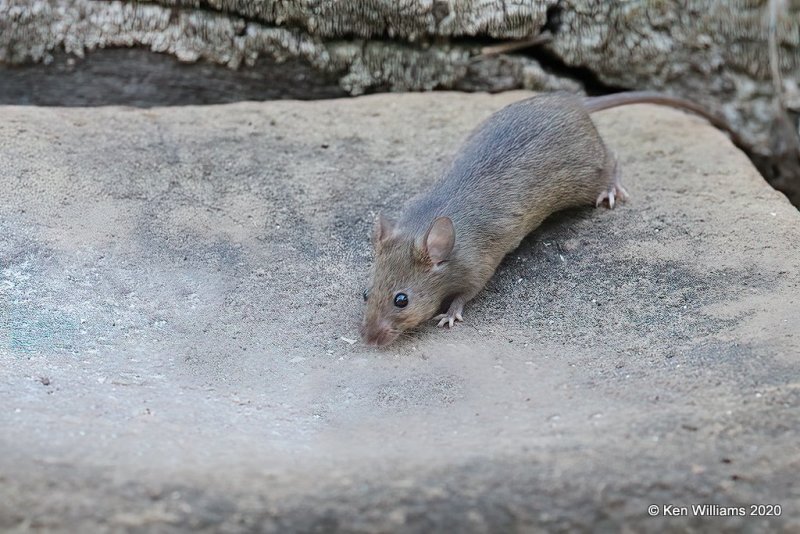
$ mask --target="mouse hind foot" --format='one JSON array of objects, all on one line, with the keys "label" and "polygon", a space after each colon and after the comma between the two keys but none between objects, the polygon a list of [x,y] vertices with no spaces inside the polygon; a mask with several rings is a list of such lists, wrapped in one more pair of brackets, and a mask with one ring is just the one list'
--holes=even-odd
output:
[{"label": "mouse hind foot", "polygon": [[610,185],[607,190],[605,190],[599,194],[596,200],[596,207],[599,207],[607,201],[608,207],[614,210],[617,200],[624,202],[629,199],[629,194],[621,184],[616,183]]},{"label": "mouse hind foot", "polygon": [[599,207],[607,201],[609,209],[614,209],[618,200],[622,202],[627,201],[630,196],[624,187],[621,182],[621,171],[619,166],[618,159],[612,151],[607,150],[607,166],[604,174],[609,178],[610,184],[598,196],[596,200],[596,207]]}]

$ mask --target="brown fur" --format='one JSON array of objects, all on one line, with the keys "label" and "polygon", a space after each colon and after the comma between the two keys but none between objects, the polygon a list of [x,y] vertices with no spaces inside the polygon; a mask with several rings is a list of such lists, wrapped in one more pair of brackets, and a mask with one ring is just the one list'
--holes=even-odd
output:
[{"label": "brown fur", "polygon": [[[362,334],[367,342],[382,345],[389,343],[402,332],[434,316],[447,301],[459,296],[465,302],[474,297],[485,285],[504,256],[553,212],[570,207],[593,204],[599,193],[609,186],[609,155],[580,98],[564,94],[545,94],[511,104],[488,118],[469,136],[446,173],[430,190],[410,201],[404,214],[396,224],[383,220],[384,230],[382,239],[375,239],[375,258]],[[435,266],[426,257],[423,240],[436,217],[450,217],[455,228],[455,246],[445,261]],[[409,305],[403,309],[394,306],[394,297],[400,290],[409,296]]]},{"label": "brown fur", "polygon": [[[386,345],[403,332],[431,318],[449,304],[446,321],[460,320],[462,307],[484,287],[505,255],[512,250],[550,214],[566,208],[591,205],[603,199],[601,194],[614,190],[623,200],[625,195],[616,175],[615,159],[606,148],[590,117],[589,112],[628,104],[649,102],[669,105],[698,113],[735,135],[726,122],[693,103],[658,93],[628,93],[585,99],[570,94],[553,93],[539,95],[511,104],[492,115],[473,131],[456,155],[450,167],[431,189],[411,200],[397,224],[380,218],[374,236],[375,256],[365,316],[361,331],[366,343]],[[441,244],[454,242],[446,257],[432,261],[427,248],[429,244],[441,249]],[[393,300],[398,292],[406,293],[410,300],[405,308],[396,307]],[[437,217],[449,223],[432,227]],[[454,227],[454,236],[446,232]],[[613,194],[608,206],[613,207]]]}]

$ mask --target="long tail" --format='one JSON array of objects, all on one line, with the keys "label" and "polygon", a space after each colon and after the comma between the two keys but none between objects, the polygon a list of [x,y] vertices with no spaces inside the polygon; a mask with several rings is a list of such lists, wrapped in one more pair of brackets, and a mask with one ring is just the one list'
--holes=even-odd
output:
[{"label": "long tail", "polygon": [[648,91],[632,91],[585,98],[584,105],[589,113],[625,105],[642,103],[664,105],[691,112],[704,118],[715,127],[724,131],[729,135],[734,144],[741,148],[747,147],[741,137],[728,121],[721,116],[711,112],[701,105],[685,99],[668,95],[663,93]]}]

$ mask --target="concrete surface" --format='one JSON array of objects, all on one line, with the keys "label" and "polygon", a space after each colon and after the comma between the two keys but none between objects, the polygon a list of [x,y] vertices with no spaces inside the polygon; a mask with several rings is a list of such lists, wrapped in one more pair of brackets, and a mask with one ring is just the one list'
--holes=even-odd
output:
[{"label": "concrete surface", "polygon": [[[766,183],[723,135],[692,116],[642,105],[597,114],[601,131],[620,156],[632,201],[618,210],[579,210],[554,217],[505,261],[485,292],[466,309],[465,323],[448,332],[430,326],[387,350],[368,349],[355,341],[370,253],[368,235],[377,209],[391,214],[436,176],[467,132],[483,117],[524,92],[493,96],[438,93],[374,96],[349,100],[253,103],[171,109],[0,107],[0,529],[69,531],[374,532],[594,530],[795,531],[800,528],[800,370],[800,213]],[[780,504],[780,518],[648,517],[648,504],[698,505]]]}]

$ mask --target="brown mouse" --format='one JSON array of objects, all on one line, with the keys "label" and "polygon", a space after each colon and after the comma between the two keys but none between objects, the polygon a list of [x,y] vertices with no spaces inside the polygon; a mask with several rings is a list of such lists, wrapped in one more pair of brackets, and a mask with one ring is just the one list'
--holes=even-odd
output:
[{"label": "brown mouse", "polygon": [[373,231],[374,261],[370,286],[364,293],[366,311],[360,334],[367,343],[381,346],[389,344],[403,332],[435,316],[441,326],[453,326],[454,321],[462,321],[463,308],[487,283],[505,255],[516,248],[524,238],[554,212],[573,207],[607,204],[612,210],[618,200],[626,200],[628,195],[621,183],[616,157],[606,147],[590,117],[591,112],[633,103],[657,103],[690,110],[730,133],[737,145],[740,139],[725,121],[692,102],[658,93],[632,92],[587,98],[563,93],[542,94],[510,104],[489,117],[470,134],[445,173],[429,190],[409,201],[402,216],[395,223],[380,215]]}]

